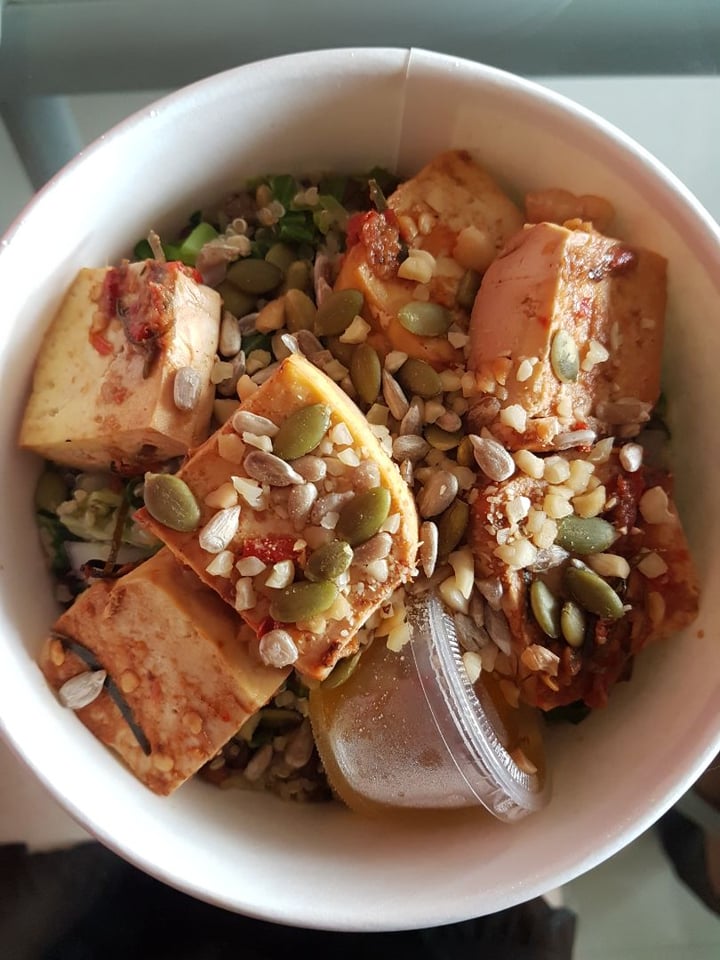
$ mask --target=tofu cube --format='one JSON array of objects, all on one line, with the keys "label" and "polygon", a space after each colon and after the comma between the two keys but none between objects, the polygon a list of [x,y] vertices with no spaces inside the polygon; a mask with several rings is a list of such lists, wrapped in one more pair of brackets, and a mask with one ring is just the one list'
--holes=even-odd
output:
[{"label": "tofu cube", "polygon": [[[649,250],[628,245],[585,229],[542,223],[521,231],[484,275],[471,315],[469,367],[476,372],[480,394],[473,406],[482,412],[482,424],[511,449],[551,449],[561,434],[588,428],[604,434],[634,435],[659,398],[666,291],[666,260]],[[487,424],[488,397],[495,398],[495,418]]]},{"label": "tofu cube", "polygon": [[[210,377],[218,342],[221,302],[218,293],[195,281],[181,264],[147,261],[115,267],[80,270],[44,338],[37,360],[31,394],[21,428],[19,445],[57,463],[80,469],[108,469],[113,463],[135,470],[181,455],[208,436],[214,392]],[[195,372],[199,388],[191,409],[179,409],[174,402],[174,383],[178,369],[190,366]]]},{"label": "tofu cube", "polygon": [[[101,741],[118,753],[135,775],[154,792],[167,796],[217,753],[251,715],[272,697],[290,671],[262,665],[252,651],[255,638],[234,611],[173,558],[169,551],[163,550],[118,581],[98,580],[58,619],[40,655],[40,666],[50,685],[57,690],[73,677],[88,670],[87,653],[107,672],[108,681],[97,699],[76,711],[79,719]],[[123,715],[112,692],[121,697],[129,713]],[[128,724],[129,715],[139,735]]]},{"label": "tofu cube", "polygon": [[[692,622],[698,611],[698,578],[671,494],[671,478],[664,472],[648,466],[629,473],[622,465],[617,447],[603,462],[596,462],[591,454],[569,453],[537,460],[545,465],[544,476],[536,477],[520,471],[507,481],[479,488],[471,510],[470,535],[478,577],[502,584],[502,611],[507,620],[514,650],[504,668],[514,675],[524,701],[544,709],[583,700],[591,707],[604,706],[613,685],[628,675],[634,655],[648,644],[676,633]],[[559,628],[560,605],[572,598],[564,575],[569,564],[580,561],[616,591],[626,609],[616,620],[586,612],[585,634],[579,645],[570,645]],[[593,553],[573,549],[564,538],[569,523],[597,518],[610,526],[611,540]],[[531,583],[542,580],[559,602],[554,615],[556,636],[552,637],[542,630],[531,608]],[[518,461],[531,468],[535,465],[518,455]],[[557,552],[560,544],[570,553]]]},{"label": "tofu cube", "polygon": [[[405,329],[398,319],[399,310],[414,301],[431,301],[448,309],[456,333],[467,331],[469,317],[466,305],[458,300],[459,287],[467,270],[483,273],[505,243],[523,225],[520,211],[486,172],[464,151],[449,151],[438,156],[415,176],[402,184],[388,199],[388,215],[369,213],[359,231],[359,242],[349,248],[336,282],[336,289],[353,288],[361,290],[365,298],[364,317],[372,324],[373,332],[368,339],[382,354],[395,350],[426,361],[441,370],[464,362],[462,350],[444,336],[419,336]],[[401,239],[408,250],[409,257],[399,265],[396,254],[387,255],[387,236],[394,233],[395,240]]]},{"label": "tofu cube", "polygon": [[[177,475],[189,486],[200,508],[200,523],[193,532],[178,532],[159,522],[145,508],[135,515],[228,604],[235,606],[259,637],[280,628],[298,653],[293,665],[309,678],[324,679],[338,660],[358,649],[355,635],[367,618],[414,572],[418,538],[418,521],[413,496],[360,410],[332,380],[300,355],[292,355],[182,467]],[[386,522],[371,543],[356,543],[350,567],[334,579],[338,594],[330,607],[313,616],[292,621],[272,616],[273,605],[292,586],[306,581],[305,568],[319,548],[341,539],[343,509],[361,492],[381,486],[390,495]],[[327,431],[310,455],[280,465],[282,474],[277,478],[277,460],[271,452],[274,435],[289,417],[314,404],[326,404],[331,413]],[[272,428],[254,425],[251,414],[268,419]],[[216,542],[208,533],[214,529],[219,533]],[[217,527],[226,518],[230,526]]]}]

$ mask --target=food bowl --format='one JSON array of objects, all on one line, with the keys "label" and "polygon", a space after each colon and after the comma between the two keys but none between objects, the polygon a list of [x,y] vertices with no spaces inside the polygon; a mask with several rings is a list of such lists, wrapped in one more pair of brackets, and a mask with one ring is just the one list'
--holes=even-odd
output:
[{"label": "food bowl", "polygon": [[[10,744],[71,814],[109,847],[162,880],[214,904],[272,921],[339,930],[382,930],[424,927],[491,913],[542,893],[593,867],[638,836],[686,790],[720,747],[720,646],[717,641],[720,516],[715,469],[720,460],[720,435],[707,425],[717,404],[720,290],[720,231],[696,200],[661,164],[620,132],[582,108],[533,84],[481,65],[415,50],[364,49],[302,54],[242,67],[190,86],[142,111],[105,136],[57,176],[22,214],[0,245],[2,424],[4,527],[0,545],[1,628],[0,725]],[[56,612],[34,526],[30,492],[40,464],[16,449],[17,430],[40,338],[78,268],[115,262],[149,229],[178,228],[188,213],[261,172],[368,169],[377,163],[408,174],[450,146],[467,148],[518,197],[524,190],[555,185],[612,199],[622,238],[655,248],[669,259],[669,307],[665,378],[680,508],[701,577],[701,616],[687,632],[642,654],[630,682],[616,688],[609,704],[577,727],[548,730],[547,751],[555,789],[550,806],[518,823],[506,824],[477,811],[457,811],[392,818],[364,817],[338,805],[292,805],[259,793],[217,790],[193,781],[166,800],[149,793],[50,693],[34,659]]]}]

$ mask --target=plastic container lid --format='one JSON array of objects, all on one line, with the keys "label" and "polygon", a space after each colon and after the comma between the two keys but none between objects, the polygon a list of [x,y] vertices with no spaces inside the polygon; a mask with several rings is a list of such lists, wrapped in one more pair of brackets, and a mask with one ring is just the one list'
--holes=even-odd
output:
[{"label": "plastic container lid", "polygon": [[[476,800],[500,819],[509,821],[518,819],[545,806],[549,798],[550,789],[544,761],[541,722],[536,711],[523,705],[515,708],[506,705],[499,690],[494,698],[489,678],[474,685],[470,682],[462,659],[463,651],[458,640],[453,618],[437,596],[427,594],[408,602],[408,617],[411,633],[410,649],[428,708],[453,760]],[[521,768],[509,752],[521,742],[526,753],[531,753],[537,772],[531,772]]]}]

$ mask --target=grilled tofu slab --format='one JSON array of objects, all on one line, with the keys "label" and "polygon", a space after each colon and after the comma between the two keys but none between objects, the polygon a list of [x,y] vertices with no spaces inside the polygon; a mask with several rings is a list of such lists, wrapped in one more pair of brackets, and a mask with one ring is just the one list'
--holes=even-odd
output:
[{"label": "grilled tofu slab", "polygon": [[[542,222],[519,232],[485,273],[472,310],[468,365],[476,372],[480,391],[474,406],[482,415],[482,423],[510,449],[549,450],[564,443],[567,434],[590,428],[599,435],[618,434],[627,437],[636,434],[658,400],[666,298],[666,260],[654,252],[602,236],[578,223],[577,228]],[[486,416],[489,406],[494,413],[490,422]]]},{"label": "grilled tofu slab", "polygon": [[[190,490],[201,512],[195,530],[174,530],[146,508],[136,515],[169,549],[243,616],[259,637],[278,631],[295,667],[309,678],[324,679],[338,660],[356,650],[355,634],[367,618],[414,572],[418,539],[418,520],[413,496],[360,410],[333,381],[303,357],[293,354],[182,467],[177,475]],[[301,442],[307,427],[301,420],[309,409],[322,410],[327,418],[308,445]],[[317,601],[308,607],[286,609],[287,596],[298,592],[302,595],[323,594],[330,602]],[[321,564],[322,552],[339,555],[334,568]],[[326,586],[308,586],[312,578]],[[368,523],[360,532],[361,513]],[[343,551],[348,562],[341,572]]]},{"label": "grilled tofu slab", "polygon": [[[440,370],[463,362],[463,334],[467,331],[472,295],[466,292],[472,274],[476,284],[501,247],[523,225],[520,211],[482,167],[465,151],[447,151],[434,159],[415,176],[399,186],[387,200],[387,211],[364,214],[349,239],[349,249],[336,282],[336,289],[358,288],[365,297],[364,317],[374,328],[368,340],[382,355],[394,349],[428,362]],[[427,336],[408,330],[398,319],[401,310],[416,303],[433,303],[447,311],[448,334]],[[402,246],[407,250],[407,259],[399,259]]]},{"label": "grilled tofu slab", "polygon": [[[547,709],[582,699],[591,707],[603,706],[614,683],[628,675],[634,655],[649,644],[683,629],[696,617],[698,608],[698,578],[671,494],[671,479],[666,472],[631,461],[628,449],[603,441],[590,451],[540,457],[517,453],[518,471],[508,480],[479,487],[471,509],[470,538],[479,579],[501,582],[502,590],[501,608],[509,624],[513,649],[502,668],[517,681],[523,701]],[[571,565],[584,574],[579,603],[567,571]],[[562,625],[561,611],[570,600],[581,607],[568,612],[575,618],[575,626]],[[633,458],[637,458],[637,445],[631,444]]]},{"label": "grilled tofu slab", "polygon": [[[109,469],[113,463],[136,473],[146,465],[181,456],[208,436],[214,390],[210,377],[218,342],[221,302],[218,293],[195,281],[181,264],[145,261],[102,269],[82,269],[73,282],[44,339],[37,359],[32,389],[19,436],[21,446],[55,462],[79,469]],[[181,368],[189,368],[197,385],[190,408],[180,409],[174,399],[175,377]]]},{"label": "grilled tofu slab", "polygon": [[290,671],[262,665],[253,648],[257,640],[239,616],[190,572],[182,568],[167,549],[162,551],[119,580],[100,580],[86,590],[56,622],[40,656],[40,666],[51,686],[58,690],[71,679],[94,669],[106,670],[108,680],[96,699],[76,711],[79,719],[101,741],[118,753],[135,775],[157,794],[169,794],[206,763],[279,688]]}]

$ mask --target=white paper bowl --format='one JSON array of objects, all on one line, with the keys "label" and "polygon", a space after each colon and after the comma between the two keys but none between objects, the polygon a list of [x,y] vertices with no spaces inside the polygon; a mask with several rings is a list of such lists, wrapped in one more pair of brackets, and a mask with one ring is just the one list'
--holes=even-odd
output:
[{"label": "white paper bowl", "polygon": [[[215,904],[270,920],[338,930],[378,930],[429,926],[493,912],[532,897],[593,867],[636,837],[685,791],[720,747],[720,590],[720,524],[718,403],[720,237],[717,226],[679,182],[633,141],[580,107],[528,82],[480,65],[418,51],[365,49],[303,54],[243,67],[193,85],[139,113],[96,143],[47,186],[12,228],[0,247],[0,348],[3,528],[0,538],[0,722],[10,743],[68,810],[103,842],[157,877]],[[333,806],[292,806],[270,797],[189,784],[168,800],[153,796],[51,696],[33,658],[55,613],[33,523],[30,493],[38,462],[15,451],[16,432],[41,334],[78,268],[115,261],[151,226],[180,225],[189,212],[257,173],[321,169],[360,170],[379,163],[411,174],[436,153],[450,147],[467,147],[504,182],[517,190],[552,185],[609,196],[617,208],[622,236],[658,249],[670,259],[670,304],[666,384],[674,433],[678,494],[705,589],[701,616],[691,631],[640,656],[633,681],[615,690],[609,709],[549,737],[556,795],[547,810],[511,827],[481,815],[458,815],[430,821],[372,822]]]}]

